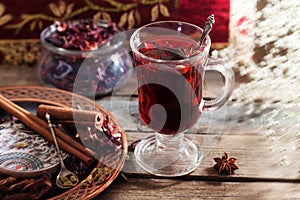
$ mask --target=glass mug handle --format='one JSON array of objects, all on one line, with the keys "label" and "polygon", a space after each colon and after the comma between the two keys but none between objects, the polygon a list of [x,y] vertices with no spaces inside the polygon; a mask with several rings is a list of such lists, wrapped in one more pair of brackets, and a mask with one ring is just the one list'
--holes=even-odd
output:
[{"label": "glass mug handle", "polygon": [[227,67],[223,62],[215,60],[208,60],[208,61],[205,68],[204,67],[205,72],[208,71],[216,71],[220,73],[224,77],[225,81],[225,82],[220,95],[215,99],[211,100],[203,100],[203,103],[201,108],[199,109],[202,111],[212,111],[217,109],[224,105],[230,96],[234,88],[235,78],[234,73],[232,69]]}]

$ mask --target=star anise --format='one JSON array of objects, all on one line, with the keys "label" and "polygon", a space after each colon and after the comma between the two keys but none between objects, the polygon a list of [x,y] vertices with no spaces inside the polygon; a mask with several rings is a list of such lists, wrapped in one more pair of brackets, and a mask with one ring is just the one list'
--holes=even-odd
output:
[{"label": "star anise", "polygon": [[218,157],[214,158],[214,159],[216,163],[213,168],[218,169],[219,174],[223,174],[221,173],[225,172],[230,175],[232,174],[234,170],[239,169],[235,162],[238,159],[231,157],[232,158],[228,158],[228,155],[225,151],[224,154],[222,157],[223,158]]}]

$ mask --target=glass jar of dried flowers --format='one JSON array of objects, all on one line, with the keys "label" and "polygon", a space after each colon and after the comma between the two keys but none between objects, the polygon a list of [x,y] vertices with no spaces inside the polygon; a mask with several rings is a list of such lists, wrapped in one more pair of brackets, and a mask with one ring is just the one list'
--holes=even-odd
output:
[{"label": "glass jar of dried flowers", "polygon": [[87,96],[102,96],[112,92],[115,87],[124,84],[130,75],[130,70],[133,65],[131,56],[125,44],[126,39],[126,35],[122,34],[120,29],[113,22],[97,21],[85,19],[87,20],[82,20],[63,22],[58,21],[43,30],[40,36],[42,47],[41,57],[39,61],[38,74],[41,80],[45,85],[52,86],[62,89],[75,92]]}]

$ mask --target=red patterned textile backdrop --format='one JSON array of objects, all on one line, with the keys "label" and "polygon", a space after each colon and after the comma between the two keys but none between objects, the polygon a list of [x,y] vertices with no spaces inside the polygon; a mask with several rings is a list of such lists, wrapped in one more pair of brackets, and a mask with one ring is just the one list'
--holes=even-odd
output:
[{"label": "red patterned textile backdrop", "polygon": [[179,20],[190,22],[198,25],[202,27],[204,26],[204,23],[207,17],[213,13],[214,13],[216,21],[212,30],[210,34],[211,36],[212,42],[217,43],[227,43],[229,38],[229,28],[230,0],[180,0],[179,6],[177,11]]},{"label": "red patterned textile backdrop", "polygon": [[[62,20],[86,18],[104,19],[113,21],[125,29],[131,29],[136,28],[153,21],[166,20],[180,20],[189,22],[203,27],[205,21],[208,16],[214,13],[216,22],[210,35],[214,44],[226,44],[229,39],[229,32],[230,0],[119,0],[45,0],[0,0],[0,63],[13,60],[18,63],[32,63],[38,55],[38,47],[33,47],[38,45],[39,35],[42,29],[51,24],[56,20]],[[18,53],[14,49],[21,45],[25,46],[25,52],[32,53],[24,59],[24,55],[20,56],[12,55]],[[23,59],[17,62],[17,58]]]}]

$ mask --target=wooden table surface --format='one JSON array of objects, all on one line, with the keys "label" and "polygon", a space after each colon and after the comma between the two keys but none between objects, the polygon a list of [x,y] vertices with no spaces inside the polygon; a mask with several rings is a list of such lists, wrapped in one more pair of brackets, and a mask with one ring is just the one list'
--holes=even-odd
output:
[{"label": "wooden table surface", "polygon": [[[300,199],[300,151],[296,149],[285,148],[279,149],[290,144],[278,144],[265,135],[258,123],[262,115],[258,115],[253,119],[245,114],[245,110],[234,106],[232,102],[228,103],[217,111],[203,113],[196,127],[192,129],[194,140],[202,144],[204,155],[201,165],[192,173],[184,177],[172,178],[160,178],[146,173],[135,164],[133,153],[129,152],[124,168],[116,180],[103,192],[93,199],[97,200],[104,199],[128,199],[132,200],[137,199],[158,199],[162,200],[179,199],[189,200],[206,199]],[[116,118],[125,131],[130,145],[134,141],[153,134],[150,130],[143,126],[138,116],[137,106],[136,82],[134,76],[126,86],[116,91],[112,95],[97,99],[97,103],[109,110]],[[0,66],[0,86],[15,85],[41,85],[36,75],[36,67],[18,66]],[[224,151],[237,159],[236,163],[240,168],[232,175],[219,175],[213,167],[215,163],[213,158],[222,156]],[[284,133],[280,132],[273,133],[279,136]]]}]

